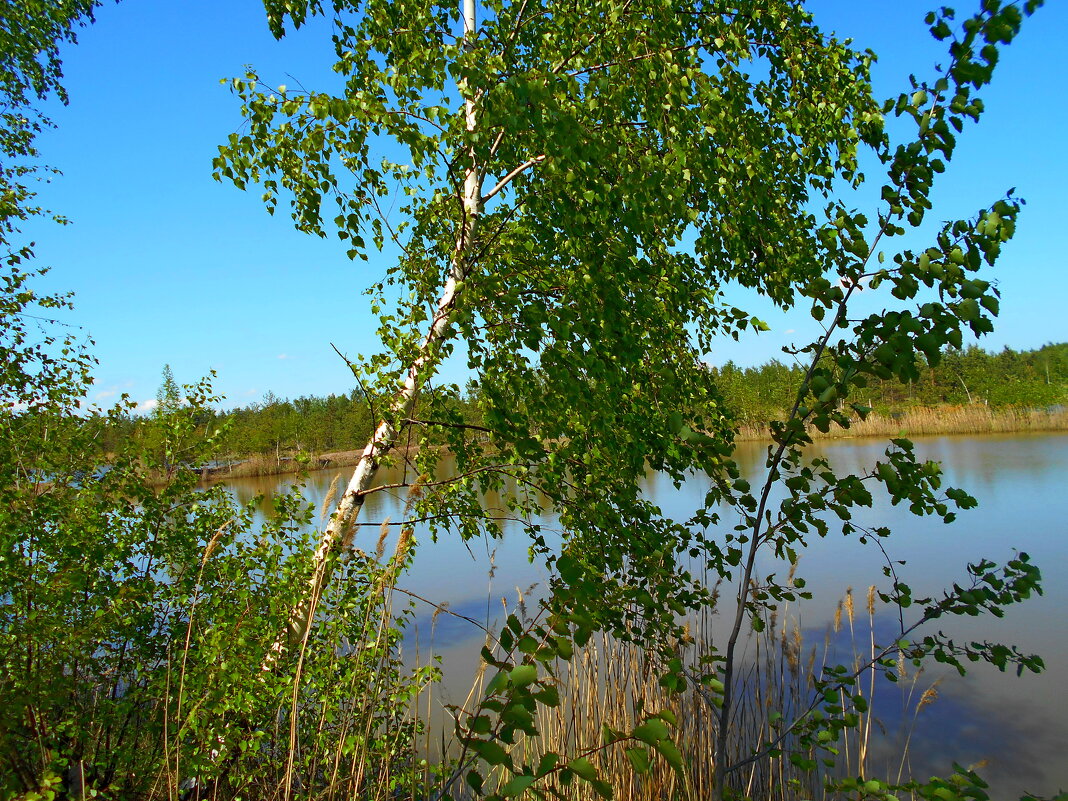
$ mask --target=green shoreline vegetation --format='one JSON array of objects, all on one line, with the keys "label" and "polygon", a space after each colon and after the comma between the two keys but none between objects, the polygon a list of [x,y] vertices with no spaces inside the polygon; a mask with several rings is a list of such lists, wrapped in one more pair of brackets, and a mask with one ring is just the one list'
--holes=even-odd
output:
[{"label": "green shoreline vegetation", "polygon": [[[1063,421],[1068,345],[994,354],[962,346],[964,335],[991,333],[1000,297],[985,272],[1014,234],[1021,203],[1011,192],[931,232],[922,227],[935,181],[955,152],[957,134],[978,120],[999,53],[1042,2],[985,0],[964,20],[944,6],[925,20],[949,59],[884,102],[873,97],[870,54],[824,33],[794,0],[743,0],[738,8],[622,0],[569,4],[267,1],[267,24],[278,39],[331,6],[337,95],[264,85],[252,69],[231,83],[246,124],[217,151],[214,176],[260,194],[272,214],[281,199],[301,232],[338,235],[352,260],[403,231],[403,251],[372,293],[383,351],[351,365],[364,393],[264,403],[220,414],[210,379],[181,387],[166,368],[154,414],[136,418],[129,397],[107,411],[89,405],[96,357],[60,320],[71,298],[37,292],[32,247],[15,241],[22,221],[47,213],[34,204],[38,132],[52,124],[34,105],[63,92],[58,47],[92,19],[98,0],[1,5],[0,121],[0,479],[0,801],[295,801],[504,801],[508,799],[928,799],[985,801],[987,784],[968,766],[924,780],[901,770],[881,771],[867,760],[878,683],[907,681],[931,661],[964,674],[975,663],[1020,674],[1044,669],[1042,658],[1005,643],[951,639],[953,617],[995,616],[1041,592],[1041,572],[1021,550],[966,565],[966,576],[925,598],[891,562],[868,594],[866,626],[849,592],[832,630],[850,645],[823,663],[784,612],[811,595],[796,567],[810,540],[837,533],[893,551],[891,531],[858,522],[879,496],[917,516],[949,522],[978,503],[899,435],[855,473],[844,474],[810,446],[815,432],[856,431],[882,417],[895,429],[934,417],[955,427]],[[415,557],[414,523],[462,540],[502,535],[502,520],[514,521],[553,577],[536,609],[518,601],[486,636],[474,691],[439,727],[428,714],[441,661],[406,665],[400,647],[416,608],[396,582]],[[369,449],[344,493],[334,484],[317,516],[298,491],[274,495],[269,516],[186,468],[234,456],[299,463],[301,454],[358,450]],[[796,353],[804,367],[708,368],[699,360],[718,340],[767,326],[721,299],[730,281],[752,288],[782,308],[807,309],[824,333]],[[639,491],[649,467],[678,484],[696,471],[710,477],[701,509],[675,520]],[[406,493],[397,522],[358,519],[382,465],[401,452],[417,465],[389,489]],[[771,423],[765,475],[751,486],[734,451],[739,430]],[[842,192],[861,187],[863,153],[886,167],[878,202],[862,214]],[[855,319],[854,293],[884,284],[902,308]],[[438,367],[460,345],[476,380],[467,389],[436,383]],[[382,526],[374,554],[352,547],[356,524]],[[548,507],[563,541],[551,546],[538,521]],[[405,190],[391,222],[376,200]],[[917,252],[895,243],[910,230],[929,245]],[[785,568],[764,576],[759,565],[773,554]],[[458,470],[434,480],[446,451]],[[494,491],[502,508],[487,515],[482,499]]]},{"label": "green shoreline vegetation", "polygon": [[[921,365],[918,379],[905,385],[892,381],[873,381],[861,395],[864,404],[872,410],[863,419],[852,411],[849,428],[833,427],[827,433],[809,429],[814,439],[1031,432],[1068,430],[1068,343],[1055,343],[1031,350],[986,351],[976,346],[944,352],[938,366]],[[309,470],[355,466],[374,426],[371,410],[383,403],[354,392],[346,396],[306,397],[286,401],[269,393],[261,402],[223,412],[203,412],[198,422],[201,432],[223,431],[218,440],[221,463],[203,469],[204,476],[214,478],[283,475]],[[797,393],[804,371],[775,360],[747,369],[730,363],[709,371],[737,425],[739,441],[770,440],[767,421],[781,418]],[[131,415],[109,422],[98,436],[102,456],[122,441],[150,438],[151,420]],[[444,400],[450,410],[467,425],[484,426],[477,384],[470,382],[464,394]],[[171,409],[178,400],[169,368],[165,368],[157,409]]]}]

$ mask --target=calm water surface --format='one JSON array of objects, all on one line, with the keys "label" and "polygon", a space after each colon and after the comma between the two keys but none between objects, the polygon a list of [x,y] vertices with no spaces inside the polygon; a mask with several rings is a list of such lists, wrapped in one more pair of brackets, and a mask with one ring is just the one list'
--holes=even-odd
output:
[{"label": "calm water surface", "polygon": [[[939,700],[921,710],[910,748],[912,774],[918,778],[947,773],[954,761],[966,766],[986,762],[979,772],[992,783],[992,798],[1018,798],[1024,791],[1048,796],[1068,787],[1068,580],[1063,572],[1068,558],[1068,434],[967,437],[934,437],[915,440],[919,456],[942,462],[947,485],[963,487],[981,501],[978,509],[961,513],[953,525],[917,518],[877,497],[875,507],[856,514],[859,524],[889,526],[895,533],[884,545],[902,577],[919,596],[967,579],[965,565],[985,557],[1000,563],[1024,550],[1043,571],[1045,594],[1009,610],[1005,617],[938,621],[955,640],[990,640],[1016,644],[1023,652],[1042,654],[1048,668],[1042,675],[1005,673],[978,664],[964,679],[930,670],[920,679],[919,692],[939,678]],[[525,537],[506,528],[504,540],[463,543],[450,539],[420,542],[413,567],[401,586],[490,626],[502,616],[503,602],[514,606],[518,591],[535,598],[546,577],[544,569],[528,560]],[[807,635],[820,640],[846,588],[854,588],[861,606],[869,584],[886,585],[881,571],[887,560],[877,547],[834,534],[810,544],[797,568],[815,597],[792,612]],[[431,653],[443,654],[447,677],[441,694],[445,702],[462,702],[476,666],[481,632],[469,623],[444,614],[432,619],[432,608],[422,607],[409,647],[423,659]],[[669,481],[654,477],[648,480],[643,490],[668,513],[683,517],[701,502],[707,485],[696,477],[677,489]],[[884,453],[884,440],[823,442],[816,447],[841,470],[860,471]],[[382,492],[372,495],[364,508],[363,522],[403,519],[403,498]],[[270,477],[227,482],[241,501],[285,490],[293,480]],[[765,445],[743,442],[738,457],[753,484],[761,479]],[[309,475],[304,494],[318,506],[338,471],[322,471]],[[376,524],[358,535],[357,544],[372,550],[380,532]],[[900,725],[891,707],[882,712],[888,733]],[[900,694],[887,683],[879,683],[877,693]],[[787,569],[767,561],[764,571]],[[395,482],[400,476],[384,476],[383,483]]]}]

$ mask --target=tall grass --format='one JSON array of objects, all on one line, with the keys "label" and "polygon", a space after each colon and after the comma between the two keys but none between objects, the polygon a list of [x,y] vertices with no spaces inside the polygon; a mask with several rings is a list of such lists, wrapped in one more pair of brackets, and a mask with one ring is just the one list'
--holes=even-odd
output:
[{"label": "tall grass", "polygon": [[[1011,407],[996,409],[983,404],[960,406],[914,407],[895,414],[870,413],[864,421],[855,416],[848,429],[832,427],[826,434],[812,428],[809,433],[814,439],[870,437],[1037,432],[1068,430],[1068,409],[1030,409]],[[767,439],[767,428],[747,425],[741,427],[738,439],[743,440]]]},{"label": "tall grass", "polygon": [[[922,689],[918,673],[907,674],[903,663],[898,669],[903,700],[891,698],[895,691],[876,687],[875,673],[867,674],[860,691],[869,705],[830,750],[802,744],[797,736],[789,735],[779,743],[779,751],[751,761],[745,760],[781,734],[783,725],[812,709],[815,679],[828,667],[842,662],[852,668],[871,662],[877,652],[875,640],[876,596],[872,587],[862,611],[857,610],[851,589],[840,604],[835,619],[821,639],[811,643],[789,615],[772,620],[762,634],[752,633],[738,682],[730,725],[732,763],[741,766],[729,773],[729,784],[738,797],[775,801],[800,798],[833,798],[824,780],[844,776],[874,778],[892,782],[907,779],[908,735],[877,772],[873,768],[876,739],[882,729],[875,716],[879,692],[911,709],[911,720],[938,696],[934,688]],[[696,681],[703,667],[713,663],[723,626],[710,612],[694,619],[676,650],[692,680],[683,693],[668,692],[658,683],[664,668],[662,658],[636,645],[605,636],[593,639],[567,663],[557,664],[561,702],[557,708],[539,708],[539,735],[519,741],[512,756],[536,764],[544,752],[575,753],[602,745],[604,726],[627,732],[641,722],[643,714],[668,709],[677,717],[676,742],[686,761],[682,774],[656,759],[649,774],[640,775],[634,771],[622,748],[603,748],[591,757],[620,800],[649,801],[704,799],[712,797],[717,710],[715,696]],[[593,801],[599,797],[590,784],[554,788],[575,801]],[[816,764],[816,769],[801,769],[794,759],[799,756]]]}]

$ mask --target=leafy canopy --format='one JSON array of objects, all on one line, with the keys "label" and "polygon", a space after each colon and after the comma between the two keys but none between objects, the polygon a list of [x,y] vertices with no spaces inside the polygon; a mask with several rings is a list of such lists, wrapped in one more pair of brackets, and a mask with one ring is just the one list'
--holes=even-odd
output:
[{"label": "leafy canopy", "polygon": [[92,21],[94,11],[100,4],[99,0],[65,0],[58,2],[30,1],[0,5],[0,159],[0,243],[5,244],[19,222],[42,212],[41,208],[30,205],[35,194],[29,182],[35,176],[52,171],[37,163],[38,153],[34,141],[41,130],[53,124],[36,106],[36,102],[53,95],[66,104],[67,96],[61,81],[63,73],[58,51],[62,44],[77,42],[76,29]]},{"label": "leafy canopy", "polygon": [[[728,742],[741,632],[762,629],[779,603],[807,596],[802,580],[757,575],[760,554],[794,562],[810,538],[838,530],[863,542],[881,541],[890,531],[859,526],[853,515],[879,492],[916,513],[949,521],[976,502],[960,489],[944,487],[938,464],[919,461],[911,441],[896,438],[868,470],[840,476],[826,459],[806,453],[811,428],[844,427],[870,410],[849,400],[872,379],[908,382],[966,334],[988,333],[999,308],[996,287],[975,273],[993,264],[1014,232],[1021,203],[1010,193],[965,219],[946,222],[919,248],[895,244],[924,223],[934,182],[954,154],[958,134],[984,111],[978,91],[990,81],[1000,51],[1040,3],[1008,4],[987,0],[960,25],[948,7],[928,16],[931,34],[948,45],[948,62],[882,105],[871,97],[868,55],[824,35],[798,4],[768,0],[720,4],[616,0],[547,8],[520,0],[460,8],[428,2],[291,2],[266,4],[276,36],[319,13],[333,14],[340,94],[262,86],[255,71],[234,82],[248,125],[219,150],[216,177],[260,185],[269,211],[286,198],[296,227],[318,235],[337,234],[353,259],[392,240],[401,255],[373,294],[384,352],[353,365],[378,394],[391,397],[365,462],[376,464],[398,442],[396,432],[416,427],[424,444],[447,444],[456,461],[455,478],[431,481],[442,450],[422,448],[414,496],[419,518],[468,536],[496,528],[479,503],[485,490],[499,489],[555,572],[550,616],[524,629],[517,621],[483,657],[498,672],[479,707],[457,724],[472,754],[513,774],[499,795],[518,795],[549,775],[587,780],[600,795],[611,795],[584,753],[569,763],[517,764],[505,746],[536,732],[535,708],[557,704],[550,663],[601,629],[663,647],[680,633],[679,616],[716,600],[684,567],[693,558],[736,587],[724,648],[697,680],[716,694],[715,794],[724,796],[730,773],[795,741],[804,754],[830,746],[865,704],[857,677],[869,669],[891,677],[899,657],[1039,670],[1042,660],[996,643],[962,643],[918,629],[947,615],[993,613],[1040,590],[1038,571],[1022,553],[1000,566],[984,558],[942,596],[918,598],[891,562],[879,598],[900,610],[898,632],[857,669],[836,665],[816,680],[813,702],[755,754],[733,754]],[[751,485],[733,458],[733,424],[701,359],[719,338],[764,325],[723,300],[731,281],[757,290],[783,307],[807,303],[823,335],[794,353],[806,366],[787,414],[770,423],[765,475]],[[475,379],[485,426],[471,427],[434,392],[416,412],[412,400],[459,342]],[[637,488],[649,466],[679,482],[697,470],[710,481],[704,506],[687,521],[671,520]],[[841,199],[838,190],[859,186],[858,153],[866,148],[886,171],[877,209],[865,215]],[[624,736],[652,747],[678,770],[683,764],[660,717]],[[853,308],[858,289],[889,289],[891,308],[861,316]],[[547,502],[565,538],[554,552],[535,519]],[[680,691],[690,679],[680,659],[668,659],[661,686]],[[901,141],[892,141],[882,123],[890,114],[900,118]],[[484,777],[472,767],[467,784],[482,793]]]},{"label": "leafy canopy", "polygon": [[[761,324],[721,299],[729,280],[758,288],[784,307],[796,302],[798,287],[820,275],[826,263],[811,201],[828,196],[837,181],[857,181],[857,147],[878,138],[882,120],[867,81],[870,58],[823,34],[797,4],[764,0],[731,6],[622,1],[551,9],[523,2],[481,4],[476,32],[464,39],[458,6],[450,4],[369,2],[267,4],[276,35],[318,13],[334,14],[335,70],[345,83],[338,95],[263,86],[254,72],[234,81],[249,125],[220,149],[215,173],[242,186],[259,182],[270,211],[286,196],[296,227],[322,236],[335,231],[355,258],[393,239],[402,253],[378,292],[402,299],[381,313],[384,355],[367,360],[367,370],[386,394],[425,349],[436,363],[462,341],[493,435],[492,453],[461,429],[429,426],[429,440],[448,440],[468,478],[424,497],[470,536],[487,524],[472,517],[479,490],[511,481],[533,483],[559,507],[565,530],[595,536],[604,570],[619,574],[627,560],[663,563],[683,534],[633,489],[649,462],[680,479],[692,467],[714,470],[730,448],[726,420],[700,356],[716,339]],[[460,250],[460,285],[449,321],[457,337],[425,344],[420,327],[432,315]],[[469,240],[463,184],[469,171],[477,175],[480,220]],[[677,436],[686,416],[686,431],[715,434],[722,453]],[[671,612],[642,590],[643,607]],[[529,510],[538,501],[530,495],[513,502]],[[431,421],[448,410],[429,408],[422,415]],[[399,201],[396,223],[382,211]]]}]

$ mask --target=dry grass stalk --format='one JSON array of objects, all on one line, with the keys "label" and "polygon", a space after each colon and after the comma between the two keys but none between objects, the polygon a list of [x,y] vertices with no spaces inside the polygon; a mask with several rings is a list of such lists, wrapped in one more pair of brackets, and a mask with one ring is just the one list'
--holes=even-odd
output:
[{"label": "dry grass stalk", "polygon": [[[1068,410],[1022,409],[1012,407],[997,409],[979,403],[961,406],[916,407],[894,415],[869,414],[866,420],[853,419],[849,429],[831,428],[826,434],[814,429],[808,433],[816,439],[968,434],[1034,432],[1068,430]],[[768,438],[766,426],[745,425],[740,428],[738,440],[762,440]]]},{"label": "dry grass stalk", "polygon": [[[647,714],[669,708],[680,721],[674,739],[689,763],[684,776],[679,776],[655,756],[651,773],[642,777],[633,771],[622,748],[604,749],[591,758],[618,798],[639,801],[704,799],[712,795],[716,730],[715,710],[692,685],[679,695],[665,691],[657,682],[663,671],[662,659],[638,646],[602,636],[577,651],[571,662],[555,666],[561,702],[557,709],[539,708],[539,737],[518,741],[512,752],[516,761],[535,762],[547,751],[573,755],[603,744],[603,726],[627,732]],[[822,659],[817,660],[816,647],[811,648],[806,666],[800,662],[805,645],[799,624],[783,610],[780,629],[768,628],[764,635],[754,635],[731,722],[732,752],[739,760],[777,735],[776,718],[790,722],[805,711],[812,698],[812,681],[834,657],[830,639],[826,642]],[[872,706],[838,743],[837,768],[808,774],[793,766],[788,755],[768,756],[732,774],[732,785],[747,797],[766,799],[824,798],[823,777],[830,774],[868,776],[877,726]],[[864,664],[875,657],[874,625],[877,593],[867,592],[868,621],[858,621],[851,588],[838,606],[838,632],[843,611],[852,630],[844,646],[854,651],[844,661]],[[689,622],[686,637],[680,639],[677,652],[693,675],[701,672],[701,664],[715,653],[713,615],[708,614]],[[577,783],[555,788],[574,801],[595,801],[597,795],[589,786]],[[938,694],[932,686],[912,706],[915,712],[933,702]],[[876,686],[873,675],[864,688],[864,697],[871,705]],[[804,755],[817,759],[831,755],[809,749]]]},{"label": "dry grass stalk", "polygon": [[388,517],[386,517],[381,524],[380,534],[376,544],[375,555],[377,561],[381,562],[384,556],[385,548],[385,543],[389,534],[389,525],[390,521]]},{"label": "dry grass stalk", "polygon": [[341,474],[337,473],[334,477],[322,502],[319,513],[320,527],[325,524],[329,511],[334,508],[334,502],[336,497]]}]

